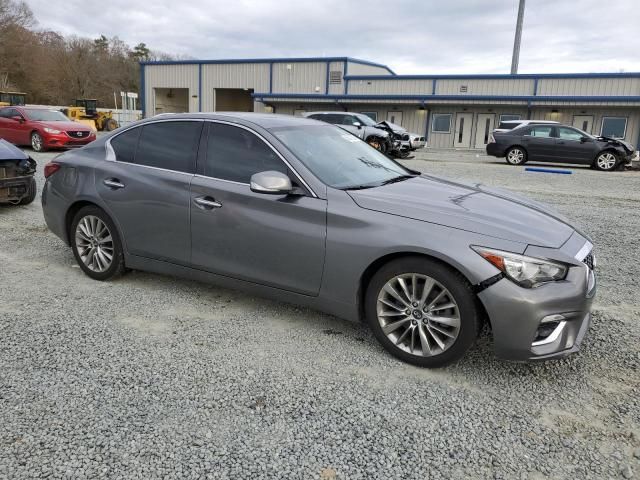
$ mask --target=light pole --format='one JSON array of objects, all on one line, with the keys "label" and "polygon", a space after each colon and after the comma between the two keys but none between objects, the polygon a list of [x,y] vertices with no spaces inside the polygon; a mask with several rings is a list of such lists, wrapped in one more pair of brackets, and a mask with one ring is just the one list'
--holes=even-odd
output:
[{"label": "light pole", "polygon": [[525,0],[519,0],[519,5],[516,28],[514,42],[512,59],[511,70],[511,74],[517,74],[518,68],[519,59],[520,51],[520,47],[522,32],[523,19],[525,6]]}]

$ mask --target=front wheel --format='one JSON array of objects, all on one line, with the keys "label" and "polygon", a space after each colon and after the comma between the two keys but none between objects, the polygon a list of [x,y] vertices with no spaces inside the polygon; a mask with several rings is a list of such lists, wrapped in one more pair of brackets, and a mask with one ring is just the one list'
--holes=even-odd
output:
[{"label": "front wheel", "polygon": [[511,147],[506,153],[505,157],[507,162],[511,165],[519,165],[524,164],[527,160],[527,155],[525,150],[519,147]]},{"label": "front wheel", "polygon": [[42,152],[45,150],[44,146],[44,142],[41,135],[37,132],[33,132],[31,136],[31,143],[32,149],[36,152]]},{"label": "front wheel", "polygon": [[386,142],[380,138],[371,136],[372,137],[370,137],[366,139],[366,143],[370,145],[370,146],[383,153],[385,153],[386,149]]},{"label": "front wheel", "polygon": [[617,165],[618,161],[617,157],[614,153],[610,151],[605,151],[607,152],[602,152],[597,156],[595,161],[595,165],[598,170],[605,171],[609,171],[614,170]]},{"label": "front wheel", "polygon": [[76,261],[86,275],[96,280],[108,280],[121,275],[125,270],[123,247],[114,223],[103,210],[95,206],[88,206],[79,210],[72,222],[69,234],[69,238]]},{"label": "front wheel", "polygon": [[471,287],[463,277],[440,263],[421,257],[407,257],[390,262],[381,268],[373,277],[367,290],[365,301],[366,319],[376,337],[387,351],[405,362],[423,367],[440,367],[451,363],[462,357],[477,338],[479,327],[479,318]]}]

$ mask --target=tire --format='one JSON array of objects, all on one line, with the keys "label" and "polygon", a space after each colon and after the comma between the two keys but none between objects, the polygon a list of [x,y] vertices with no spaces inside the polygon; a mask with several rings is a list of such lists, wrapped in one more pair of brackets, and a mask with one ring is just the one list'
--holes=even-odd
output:
[{"label": "tire", "polygon": [[[76,261],[85,274],[93,279],[103,281],[116,278],[125,272],[124,254],[121,240],[115,225],[109,216],[99,207],[91,205],[82,208],[75,215],[70,227],[69,238]],[[106,233],[102,230],[103,226],[107,229]],[[109,254],[111,255],[111,260],[107,262]]]},{"label": "tire", "polygon": [[118,128],[118,123],[115,119],[112,118],[108,119],[104,123],[104,129],[108,132],[110,132]]},{"label": "tire", "polygon": [[385,141],[379,137],[371,136],[366,139],[366,143],[370,145],[370,146],[383,153],[385,152],[386,148]]},{"label": "tire", "polygon": [[26,196],[20,200],[19,205],[27,205],[33,202],[35,199],[37,192],[37,186],[35,178],[31,178],[30,182],[28,187],[27,196]]},{"label": "tire", "polygon": [[593,166],[597,169],[601,171],[611,171],[615,170],[618,165],[619,161],[617,156],[613,151],[608,150],[599,153],[594,161]]},{"label": "tire", "polygon": [[44,152],[45,150],[44,143],[41,135],[37,132],[32,132],[31,137],[31,145],[32,149],[36,152]]},{"label": "tire", "polygon": [[519,147],[512,147],[507,150],[505,155],[505,159],[508,164],[516,166],[526,163],[527,159],[527,152],[523,148]]},{"label": "tire", "polygon": [[[365,299],[365,317],[376,338],[389,353],[403,361],[420,367],[435,368],[450,364],[461,358],[474,342],[479,332],[480,321],[475,297],[468,282],[458,273],[436,261],[420,257],[406,257],[386,263],[372,278],[367,289]],[[403,302],[389,292],[390,285]],[[425,300],[422,295],[424,290],[429,291]],[[401,285],[400,278],[404,281],[405,289]]]}]

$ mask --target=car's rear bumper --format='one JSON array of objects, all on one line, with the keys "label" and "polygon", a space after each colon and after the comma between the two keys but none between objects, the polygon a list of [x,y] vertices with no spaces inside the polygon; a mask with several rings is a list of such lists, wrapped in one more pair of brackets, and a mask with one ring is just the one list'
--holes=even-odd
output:
[{"label": "car's rear bumper", "polygon": [[486,146],[486,151],[487,155],[498,157],[504,157],[505,155],[505,151],[504,147],[500,146],[496,143],[488,143]]}]

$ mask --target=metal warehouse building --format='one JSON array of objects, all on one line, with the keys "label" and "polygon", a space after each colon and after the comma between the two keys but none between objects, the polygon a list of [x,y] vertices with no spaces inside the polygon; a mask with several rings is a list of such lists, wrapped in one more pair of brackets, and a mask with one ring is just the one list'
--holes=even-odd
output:
[{"label": "metal warehouse building", "polygon": [[543,74],[493,75],[396,75],[388,66],[347,57],[299,58],[187,61],[141,62],[142,111],[144,116],[173,112],[247,111],[268,112],[296,115],[313,110],[340,110],[366,113],[378,121],[386,119],[427,137],[430,148],[484,148],[489,134],[499,121],[510,119],[545,119],[570,124],[593,134],[623,138],[637,146],[640,142],[640,73]]}]

